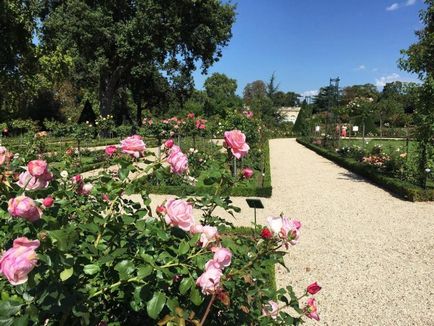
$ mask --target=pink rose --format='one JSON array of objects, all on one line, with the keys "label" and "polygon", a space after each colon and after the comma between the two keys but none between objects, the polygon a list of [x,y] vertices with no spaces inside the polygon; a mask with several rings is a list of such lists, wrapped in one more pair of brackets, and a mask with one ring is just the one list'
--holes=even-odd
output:
[{"label": "pink rose", "polygon": [[50,181],[52,180],[53,176],[50,172],[46,172],[46,173],[38,177],[33,176],[27,171],[24,172],[19,175],[19,179],[17,183],[20,187],[26,190],[37,190],[46,189],[49,185]]},{"label": "pink rose", "polygon": [[238,130],[234,130],[230,131],[225,131],[224,136],[225,142],[227,147],[231,149],[232,154],[238,159],[239,159],[246,156],[250,148],[248,144],[246,142],[246,138],[244,134],[240,131]]},{"label": "pink rose", "polygon": [[42,211],[35,203],[31,198],[30,198],[23,195],[18,197],[10,199],[8,205],[8,212],[14,217],[18,217],[23,218],[31,222],[34,222],[40,219],[42,215]]},{"label": "pink rose", "polygon": [[252,111],[245,111],[243,112],[246,117],[250,119],[254,117],[252,116],[254,115]]},{"label": "pink rose", "polygon": [[201,119],[197,119],[199,120],[196,120],[196,128],[201,130],[206,129],[206,124],[205,126],[206,120]]},{"label": "pink rose", "polygon": [[316,302],[314,298],[309,298],[307,301],[307,305],[303,310],[305,314],[308,318],[314,319],[318,321],[320,320],[317,310]]},{"label": "pink rose", "polygon": [[196,284],[198,286],[202,289],[202,293],[206,295],[209,294],[213,294],[221,288],[220,284],[222,273],[223,272],[219,269],[214,267],[214,265],[209,265],[210,267],[197,279]]},{"label": "pink rose", "polygon": [[169,149],[173,147],[174,145],[174,141],[173,139],[169,139],[164,142],[164,146]]},{"label": "pink rose", "polygon": [[213,261],[218,264],[219,268],[222,269],[225,267],[228,267],[231,263],[232,254],[230,250],[226,248],[220,247],[222,248],[217,248],[213,250],[214,252]]},{"label": "pink rose", "polygon": [[203,232],[203,226],[201,224],[197,224],[193,226],[192,226],[190,230],[191,233],[194,234],[198,234]]},{"label": "pink rose", "polygon": [[188,113],[187,116],[187,118],[194,119],[195,115],[194,113]]},{"label": "pink rose", "polygon": [[0,166],[4,164],[8,155],[7,154],[7,149],[5,147],[1,146],[0,147]]},{"label": "pink rose", "polygon": [[254,172],[251,168],[245,168],[242,170],[242,174],[245,179],[249,179],[253,176]]},{"label": "pink rose", "polygon": [[71,180],[73,184],[78,184],[82,183],[83,180],[81,175],[76,175],[72,177]]},{"label": "pink rose", "polygon": [[28,274],[37,265],[37,255],[35,251],[41,243],[37,240],[30,240],[25,237],[21,237],[14,240],[13,247],[6,251],[0,259],[0,273],[13,285],[17,285],[25,283],[28,278]]},{"label": "pink rose", "polygon": [[54,201],[54,199],[53,198],[49,196],[50,197],[46,197],[43,201],[42,204],[47,208],[51,207],[53,205]]},{"label": "pink rose", "polygon": [[180,199],[169,199],[165,206],[166,210],[166,214],[165,219],[166,223],[172,226],[177,227],[183,230],[188,232],[195,223],[193,215],[193,209],[191,204],[184,200]]},{"label": "pink rose", "polygon": [[181,152],[181,148],[177,145],[173,145],[170,149],[169,152],[169,156],[174,155],[180,152]]},{"label": "pink rose", "polygon": [[87,183],[79,187],[78,193],[85,196],[88,196],[91,192],[93,188],[93,185],[91,183]]},{"label": "pink rose", "polygon": [[188,158],[185,154],[181,152],[178,152],[174,154],[170,154],[168,158],[167,157],[167,161],[170,165],[171,169],[170,168],[171,173],[177,174],[179,175],[187,171],[188,169]]},{"label": "pink rose", "polygon": [[105,148],[105,154],[109,156],[111,156],[116,153],[117,150],[117,146],[113,145],[110,145]]},{"label": "pink rose", "polygon": [[269,303],[264,305],[263,306],[262,312],[263,316],[272,317],[270,318],[276,319],[279,313],[279,309],[278,304],[274,301],[271,300],[267,302]]},{"label": "pink rose", "polygon": [[306,292],[312,295],[316,294],[317,293],[321,290],[321,286],[319,286],[317,282],[315,282],[311,284],[307,287]]},{"label": "pink rose", "polygon": [[46,161],[40,160],[32,160],[34,161],[30,161],[27,166],[27,169],[30,174],[35,177],[39,177],[43,175],[48,173],[48,169],[47,171],[48,166]]},{"label": "pink rose", "polygon": [[213,242],[217,240],[218,235],[218,231],[216,227],[205,225],[207,226],[203,226],[202,232],[201,234],[200,241],[202,245],[202,247],[206,247],[210,242]]},{"label": "pink rose", "polygon": [[142,137],[138,135],[133,135],[121,141],[121,146],[122,152],[129,154],[137,158],[141,156],[143,156],[145,149],[146,151],[146,146],[142,139]]},{"label": "pink rose", "polygon": [[269,227],[274,234],[277,235],[287,243],[294,245],[298,243],[300,235],[301,222],[297,220],[290,220],[286,217],[268,217],[267,220]]}]

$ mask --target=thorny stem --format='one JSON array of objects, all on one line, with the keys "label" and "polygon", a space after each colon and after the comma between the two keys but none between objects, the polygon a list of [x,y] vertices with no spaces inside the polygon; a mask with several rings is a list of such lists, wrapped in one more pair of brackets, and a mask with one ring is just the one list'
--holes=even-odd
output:
[{"label": "thorny stem", "polygon": [[204,314],[200,322],[200,326],[203,326],[206,319],[214,302],[216,298],[216,296],[217,295],[213,294]]}]

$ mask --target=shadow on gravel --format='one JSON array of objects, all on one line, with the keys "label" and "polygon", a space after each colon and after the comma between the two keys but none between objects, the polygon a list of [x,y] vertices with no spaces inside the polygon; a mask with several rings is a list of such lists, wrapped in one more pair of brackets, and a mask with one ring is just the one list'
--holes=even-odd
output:
[{"label": "shadow on gravel", "polygon": [[339,176],[341,176],[336,179],[345,180],[349,180],[354,182],[358,182],[371,183],[365,179],[364,178],[357,175],[353,173],[349,172],[343,172],[338,174]]}]

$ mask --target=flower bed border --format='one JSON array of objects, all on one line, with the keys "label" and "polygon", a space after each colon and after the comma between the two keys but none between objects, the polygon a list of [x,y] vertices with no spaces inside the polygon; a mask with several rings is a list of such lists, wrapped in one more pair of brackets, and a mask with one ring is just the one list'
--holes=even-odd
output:
[{"label": "flower bed border", "polygon": [[[252,196],[269,198],[272,194],[270,163],[270,157],[269,142],[267,141],[264,147],[264,174],[265,172],[263,187],[259,186],[255,187],[248,187],[236,186],[228,193],[223,193],[223,195],[246,197]],[[179,186],[151,185],[144,185],[144,186],[150,194],[165,194],[183,196],[195,194],[196,195],[214,194],[216,189],[214,186],[199,186],[183,185]]]},{"label": "flower bed border", "polygon": [[400,180],[380,174],[375,170],[352,159],[342,157],[328,150],[312,144],[303,139],[297,138],[297,142],[320,155],[342,167],[343,167],[367,179],[376,185],[404,199],[415,202],[418,201],[434,201],[434,190],[428,189],[424,189],[418,186],[405,181]]}]

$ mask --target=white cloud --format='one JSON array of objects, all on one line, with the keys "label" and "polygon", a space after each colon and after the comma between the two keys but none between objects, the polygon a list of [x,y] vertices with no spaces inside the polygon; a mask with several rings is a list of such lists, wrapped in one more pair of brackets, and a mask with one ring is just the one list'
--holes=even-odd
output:
[{"label": "white cloud", "polygon": [[388,11],[394,11],[399,9],[400,7],[401,6],[397,3],[394,3],[385,9]]},{"label": "white cloud", "polygon": [[396,2],[391,5],[387,7],[386,8],[387,11],[394,11],[399,9],[403,7],[410,6],[412,6],[416,4],[417,0],[406,0],[405,2],[401,3],[396,3]]},{"label": "white cloud", "polygon": [[376,83],[375,83],[377,87],[383,87],[388,83],[396,81],[400,79],[400,75],[396,73],[392,73],[391,75],[385,76],[380,77],[380,79],[376,79]]},{"label": "white cloud", "polygon": [[301,94],[302,97],[313,96],[314,96],[318,95],[319,91],[320,90],[309,90],[311,91],[306,91],[302,93]]},{"label": "white cloud", "polygon": [[362,64],[363,65],[358,66],[356,69],[356,71],[359,71],[366,70],[366,66]]}]

